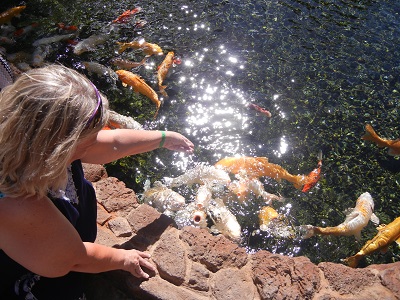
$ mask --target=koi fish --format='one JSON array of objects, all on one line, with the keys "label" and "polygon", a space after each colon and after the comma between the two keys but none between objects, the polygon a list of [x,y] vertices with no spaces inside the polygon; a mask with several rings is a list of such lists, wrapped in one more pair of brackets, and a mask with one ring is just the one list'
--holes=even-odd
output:
[{"label": "koi fish", "polygon": [[272,116],[270,112],[267,110],[253,103],[249,103],[247,106],[257,111],[270,118]]},{"label": "koi fish", "polygon": [[108,79],[109,77],[114,84],[115,84],[117,79],[118,79],[118,75],[112,69],[101,64],[96,62],[84,61],[82,63],[85,67],[85,68],[89,73],[90,74],[96,74],[101,77],[105,77]]},{"label": "koi fish", "polygon": [[0,25],[3,24],[8,23],[10,22],[12,18],[17,16],[27,7],[23,5],[24,6],[19,6],[11,8],[5,11],[0,14]]},{"label": "koi fish", "polygon": [[377,144],[377,146],[382,148],[385,147],[389,148],[388,150],[388,154],[394,156],[400,155],[400,139],[392,140],[386,139],[379,137],[370,124],[367,124],[365,127],[366,133],[361,137],[364,141],[365,140],[371,141]]},{"label": "koi fish", "polygon": [[304,185],[305,179],[305,175],[293,175],[279,165],[268,162],[268,158],[264,157],[247,157],[230,157],[224,158],[217,162],[215,166],[222,169],[234,174],[238,174],[241,176],[246,177],[251,179],[260,177],[265,176],[272,178],[278,181],[284,179],[294,184],[294,185],[298,190]]},{"label": "koi fish", "polygon": [[154,118],[157,116],[161,103],[155,91],[138,75],[137,75],[125,70],[117,70],[116,72],[119,78],[123,83],[123,84],[131,86],[134,90],[134,91],[144,95],[150,99],[150,100],[156,104],[156,112],[154,116]]},{"label": "koi fish", "polygon": [[362,247],[360,251],[353,256],[344,259],[344,262],[348,264],[351,267],[355,268],[358,264],[358,263],[363,257],[372,253],[379,250],[383,253],[387,251],[388,248],[391,243],[395,242],[400,246],[400,217],[397,217],[396,219],[387,225],[382,224],[378,228],[378,233]]},{"label": "koi fish", "polygon": [[247,179],[249,178],[243,178],[239,176],[239,180],[234,180],[228,185],[228,189],[237,195],[239,201],[244,202],[247,198],[249,193],[252,192],[257,197],[261,197],[268,205],[274,200],[283,202],[284,198],[267,192],[265,191],[263,183],[259,179],[255,178]]},{"label": "koi fish", "polygon": [[142,39],[127,43],[121,42],[116,42],[119,46],[119,51],[118,51],[120,54],[126,50],[128,48],[139,49],[143,51],[143,52],[146,56],[157,55],[162,55],[163,53],[161,47],[156,44],[149,43],[144,40],[145,39]]},{"label": "koi fish", "polygon": [[320,151],[318,155],[318,163],[317,168],[310,172],[308,176],[306,177],[304,186],[303,187],[302,192],[306,192],[316,185],[320,178],[321,173],[322,161],[322,151]]},{"label": "koi fish", "polygon": [[317,234],[324,235],[345,236],[349,236],[354,235],[358,242],[361,238],[361,232],[363,228],[367,225],[370,220],[375,224],[379,224],[379,220],[377,216],[373,213],[374,208],[374,204],[373,200],[371,196],[368,192],[364,192],[366,193],[361,194],[357,200],[355,208],[349,210],[349,211],[344,222],[334,227],[318,227],[310,225],[300,226],[307,231],[306,232],[303,237],[308,238],[313,236]]},{"label": "koi fish", "polygon": [[7,61],[0,55],[0,90],[1,90],[5,87],[13,83],[14,79],[14,76],[12,71]]},{"label": "koi fish", "polygon": [[295,232],[292,226],[290,226],[287,224],[285,216],[278,213],[275,209],[270,206],[265,206],[260,210],[259,214],[260,230],[269,232],[273,236],[281,238],[292,238],[295,236]]},{"label": "koi fish", "polygon": [[183,196],[162,184],[160,181],[155,181],[152,188],[148,188],[148,184],[145,188],[145,190],[142,196],[143,201],[147,204],[152,206],[162,213],[167,210],[170,211],[175,212],[181,209],[185,206],[185,199]]},{"label": "koi fish", "polygon": [[59,29],[67,31],[77,31],[78,29],[78,27],[74,25],[66,25],[63,23],[58,23],[57,26]]},{"label": "koi fish", "polygon": [[116,23],[127,23],[131,17],[133,15],[141,11],[141,9],[142,8],[138,7],[131,10],[127,10],[124,12],[114,20],[111,22]]},{"label": "koi fish", "polygon": [[162,85],[163,82],[170,68],[173,64],[174,56],[174,52],[170,51],[172,52],[168,52],[168,53],[163,61],[158,68],[157,75],[159,91],[164,97],[168,97],[167,93],[165,91],[166,85]]},{"label": "koi fish", "polygon": [[240,242],[241,236],[241,227],[237,220],[235,216],[226,206],[221,199],[212,199],[206,209],[207,214],[213,222],[215,224],[211,227],[211,231],[217,233],[217,232],[222,234],[228,238],[236,242]]},{"label": "koi fish", "polygon": [[75,34],[73,33],[70,34],[58,35],[47,37],[42,38],[35,41],[32,45],[35,47],[41,46],[43,45],[47,45],[55,43],[62,41],[71,39],[75,37]]},{"label": "koi fish", "polygon": [[212,192],[210,188],[206,185],[201,185],[198,189],[195,198],[195,202],[196,206],[200,209],[203,209],[208,206],[209,202],[212,198]]},{"label": "koi fish", "polygon": [[107,125],[110,129],[118,129],[116,128],[125,129],[129,129],[142,130],[143,126],[132,118],[132,117],[125,116],[111,110],[109,110],[109,117]]},{"label": "koi fish", "polygon": [[40,24],[36,22],[35,22],[22,28],[17,29],[14,33],[13,32],[14,37],[20,37],[30,32],[36,27]]},{"label": "koi fish", "polygon": [[186,226],[191,226],[203,228],[207,228],[207,215],[204,210],[199,210],[194,202],[190,202],[192,203],[187,204],[184,208],[176,212],[175,216],[173,217],[178,229],[181,229]]},{"label": "koi fish", "polygon": [[207,164],[201,163],[179,176],[174,178],[167,178],[167,180],[171,182],[168,184],[172,187],[178,187],[182,185],[186,185],[191,186],[194,184],[206,185],[211,188],[214,185],[224,185],[228,184],[231,180],[228,173],[223,170]]},{"label": "koi fish", "polygon": [[141,62],[136,62],[119,58],[113,58],[110,62],[114,65],[122,69],[131,69],[136,68],[145,64],[147,57],[144,57]]},{"label": "koi fish", "polygon": [[82,40],[75,45],[73,50],[74,54],[79,55],[85,52],[92,51],[94,51],[98,45],[102,44],[108,40],[109,36],[108,34],[94,34],[83,40]]}]

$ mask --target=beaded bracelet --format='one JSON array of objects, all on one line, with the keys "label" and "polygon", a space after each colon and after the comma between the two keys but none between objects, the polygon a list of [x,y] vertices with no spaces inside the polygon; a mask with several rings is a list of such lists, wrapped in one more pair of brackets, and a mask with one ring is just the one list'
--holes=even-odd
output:
[{"label": "beaded bracelet", "polygon": [[165,142],[166,136],[166,135],[165,131],[161,131],[162,136],[159,146],[159,148],[162,148]]}]

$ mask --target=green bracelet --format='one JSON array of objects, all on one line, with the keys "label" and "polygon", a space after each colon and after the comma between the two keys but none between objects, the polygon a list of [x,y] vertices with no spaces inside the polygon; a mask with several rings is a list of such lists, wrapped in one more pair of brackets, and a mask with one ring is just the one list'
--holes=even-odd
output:
[{"label": "green bracelet", "polygon": [[166,135],[165,131],[161,131],[162,136],[160,144],[159,143],[159,148],[162,148],[165,142],[166,136]]}]

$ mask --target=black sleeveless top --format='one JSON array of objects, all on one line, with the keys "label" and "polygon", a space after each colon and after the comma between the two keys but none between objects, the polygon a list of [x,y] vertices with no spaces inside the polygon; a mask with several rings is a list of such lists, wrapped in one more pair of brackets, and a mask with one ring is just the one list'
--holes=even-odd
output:
[{"label": "black sleeveless top", "polygon": [[[48,278],[36,275],[29,271],[6,255],[1,249],[0,251],[0,299],[36,299],[40,300],[55,299],[83,299],[82,273],[72,272],[62,277],[56,278]],[[73,183],[75,185],[76,193],[79,202],[75,203],[64,198],[56,198],[49,195],[49,197],[55,205],[71,223],[76,228],[83,242],[94,242],[97,231],[96,223],[97,211],[95,192],[90,182],[85,179],[82,167],[81,161],[77,160],[72,163],[71,167]],[[25,250],[29,253],[29,248]]]}]

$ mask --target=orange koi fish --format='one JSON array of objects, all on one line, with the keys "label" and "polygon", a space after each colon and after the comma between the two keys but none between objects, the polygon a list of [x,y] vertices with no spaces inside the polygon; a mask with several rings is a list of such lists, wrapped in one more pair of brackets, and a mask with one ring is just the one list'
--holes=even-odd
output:
[{"label": "orange koi fish", "polygon": [[173,63],[174,56],[174,52],[168,52],[168,53],[163,61],[158,68],[157,75],[159,91],[163,96],[168,97],[167,93],[165,91],[166,85],[163,86],[162,84],[169,70]]},{"label": "orange koi fish", "polygon": [[234,174],[238,174],[245,177],[252,178],[257,178],[262,176],[266,176],[274,179],[278,181],[284,179],[294,184],[294,185],[298,190],[304,185],[305,179],[305,175],[293,175],[279,165],[268,162],[268,158],[264,157],[227,157],[217,162],[215,166],[223,169]]},{"label": "orange koi fish", "polygon": [[9,23],[13,17],[15,17],[19,15],[26,7],[27,6],[19,6],[8,9],[8,10],[1,13],[0,16],[0,25],[2,24]]},{"label": "orange koi fish", "polygon": [[36,27],[40,24],[36,22],[33,23],[22,28],[17,29],[13,34],[16,37],[20,37],[30,32]]},{"label": "orange koi fish", "polygon": [[317,234],[324,235],[345,236],[349,236],[354,235],[358,241],[361,239],[361,232],[363,228],[367,225],[370,220],[375,224],[379,224],[379,220],[377,216],[373,213],[374,208],[374,204],[373,200],[371,196],[368,192],[364,192],[366,193],[361,194],[357,200],[355,208],[349,210],[349,212],[346,216],[345,221],[337,226],[333,227],[318,227],[310,225],[301,226],[306,230],[306,234],[302,237],[308,238],[313,236]]},{"label": "orange koi fish", "polygon": [[116,23],[127,23],[131,17],[133,15],[141,11],[141,9],[142,8],[138,7],[131,10],[127,10],[124,12],[114,20],[111,22]]},{"label": "orange koi fish", "polygon": [[386,139],[379,137],[370,124],[365,125],[366,133],[361,137],[364,141],[365,140],[371,141],[377,144],[377,146],[382,148],[385,147],[389,148],[388,153],[390,155],[395,156],[400,155],[400,139],[392,140]]},{"label": "orange koi fish", "polygon": [[128,48],[139,49],[143,51],[143,52],[146,56],[157,55],[162,55],[163,53],[161,47],[156,44],[154,44],[146,42],[142,39],[140,40],[134,41],[126,43],[122,42],[116,42],[119,46],[119,52],[120,54],[126,50]]},{"label": "orange koi fish", "polygon": [[395,242],[400,246],[400,217],[397,217],[396,219],[387,225],[382,224],[378,228],[378,233],[362,247],[360,251],[353,256],[344,259],[344,262],[348,264],[351,267],[355,268],[358,264],[358,263],[363,257],[372,253],[379,250],[383,253],[385,253],[391,243]]},{"label": "orange koi fish", "polygon": [[268,117],[271,117],[272,116],[270,112],[267,110],[253,103],[249,103],[247,106],[259,112]]},{"label": "orange koi fish", "polygon": [[320,151],[318,155],[318,163],[317,168],[310,172],[308,176],[307,176],[305,180],[305,184],[303,187],[302,192],[306,192],[310,190],[313,186],[314,187],[319,180],[320,179],[322,163],[322,151]]},{"label": "orange koi fish", "polygon": [[134,74],[131,72],[124,70],[117,70],[116,72],[119,78],[123,83],[123,84],[131,86],[134,90],[134,91],[144,95],[150,99],[150,100],[156,104],[156,112],[154,116],[154,118],[157,116],[161,103],[156,92],[138,75]]}]

